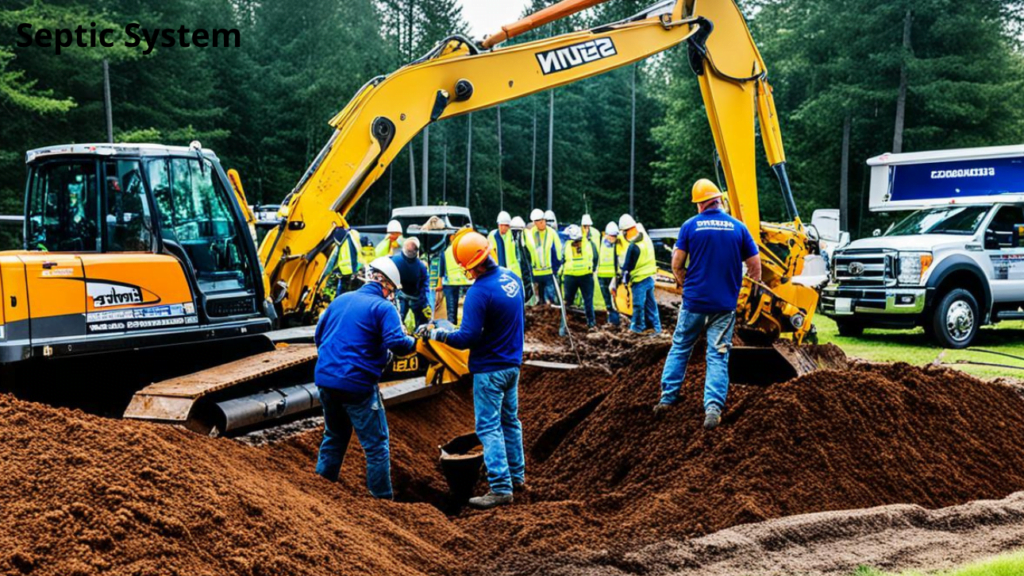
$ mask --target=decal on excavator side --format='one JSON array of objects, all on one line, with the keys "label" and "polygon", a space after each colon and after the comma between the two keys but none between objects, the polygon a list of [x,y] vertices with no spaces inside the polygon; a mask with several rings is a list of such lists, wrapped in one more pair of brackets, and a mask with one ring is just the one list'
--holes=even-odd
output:
[{"label": "decal on excavator side", "polygon": [[571,69],[581,65],[617,55],[617,50],[611,38],[600,38],[593,40],[553,50],[538,52],[536,56],[544,75]]}]

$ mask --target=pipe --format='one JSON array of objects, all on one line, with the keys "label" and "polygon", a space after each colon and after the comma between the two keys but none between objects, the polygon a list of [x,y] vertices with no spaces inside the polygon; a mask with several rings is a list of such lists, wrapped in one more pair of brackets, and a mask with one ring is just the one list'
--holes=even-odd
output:
[{"label": "pipe", "polygon": [[549,23],[578,13],[586,9],[608,1],[609,0],[563,0],[563,1],[543,9],[511,24],[502,27],[501,31],[487,37],[481,44],[481,48],[490,49],[498,44]]}]

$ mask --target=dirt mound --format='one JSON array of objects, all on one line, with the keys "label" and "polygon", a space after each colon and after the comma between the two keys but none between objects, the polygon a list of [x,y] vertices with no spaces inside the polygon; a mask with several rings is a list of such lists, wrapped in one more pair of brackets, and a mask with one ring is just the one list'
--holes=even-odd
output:
[{"label": "dirt mound", "polygon": [[[0,395],[0,515],[0,573],[80,575],[93,574],[225,574],[278,575],[326,573],[401,574],[450,573],[454,558],[434,544],[459,532],[431,505],[379,502],[363,495],[360,455],[355,449],[339,487],[312,474],[312,454],[296,453],[294,447],[260,450],[223,439],[209,439],[169,427],[104,419],[64,409],[49,408]],[[399,449],[396,459],[405,460],[411,457]]]},{"label": "dirt mound", "polygon": [[[645,345],[647,335],[637,335],[629,331],[629,319],[624,316],[619,327],[606,326],[604,312],[597,312],[597,328],[588,330],[583,310],[568,308],[567,313],[569,328],[574,340],[580,360],[584,365],[617,368],[622,366],[622,357],[639,345]],[[526,309],[526,339],[525,360],[542,360],[578,364],[576,355],[572,350],[568,337],[558,336],[562,318],[560,309],[548,306],[534,306]],[[668,340],[674,327],[677,310],[662,305],[663,339]]]}]

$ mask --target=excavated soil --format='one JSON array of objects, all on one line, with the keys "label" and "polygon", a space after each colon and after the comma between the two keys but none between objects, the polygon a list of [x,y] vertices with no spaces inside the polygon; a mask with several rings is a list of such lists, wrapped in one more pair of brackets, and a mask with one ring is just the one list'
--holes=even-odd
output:
[{"label": "excavated soil", "polygon": [[[733,386],[722,427],[708,434],[701,427],[702,362],[695,361],[684,383],[680,404],[658,419],[653,414],[667,342],[634,338],[612,361],[567,372],[523,371],[519,407],[526,438],[528,491],[511,506],[488,512],[458,511],[449,500],[437,462],[439,444],[472,429],[472,394],[466,387],[389,411],[396,502],[377,502],[365,494],[362,453],[354,441],[338,485],[313,474],[319,430],[303,432],[257,447],[230,440],[205,438],[168,427],[113,420],[0,395],[0,572],[15,574],[578,574],[665,573],[695,565],[692,554],[713,550],[699,561],[723,573],[760,573],[761,567],[714,565],[719,554],[694,537],[736,539],[722,529],[795,515],[902,504],[932,510],[982,499],[999,499],[1024,488],[1024,398],[1010,386],[979,381],[952,370],[895,365],[854,365],[850,370],[824,370],[766,388]],[[1024,527],[1024,513],[939,515],[962,539],[978,538],[997,515],[1005,526]],[[894,568],[911,555],[896,542],[888,552],[864,548],[864,558]],[[758,538],[736,527],[758,546],[781,551],[787,543],[769,523]],[[872,533],[854,525],[819,550],[835,555],[835,541]],[[922,529],[920,508],[914,508],[907,529]],[[986,540],[990,547],[1024,542],[1024,528],[1019,539]],[[817,355],[834,358],[837,350],[828,346]],[[829,572],[809,560],[807,571]],[[595,341],[594,353],[612,354]]]}]

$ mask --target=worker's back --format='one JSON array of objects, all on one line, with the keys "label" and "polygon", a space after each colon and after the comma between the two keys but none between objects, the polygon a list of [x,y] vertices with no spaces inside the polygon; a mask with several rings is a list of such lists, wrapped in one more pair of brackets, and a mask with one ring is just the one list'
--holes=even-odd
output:
[{"label": "worker's back", "polygon": [[689,258],[683,296],[683,306],[685,310],[698,313],[719,313],[735,310],[742,281],[742,262],[759,252],[751,235],[744,224],[716,207],[704,211],[683,224],[675,247],[686,252]]},{"label": "worker's back", "polygon": [[456,348],[470,350],[469,369],[474,374],[492,372],[521,365],[523,357],[524,331],[524,315],[523,284],[519,277],[507,269],[495,266],[475,279],[474,284],[469,288],[464,304],[463,321],[458,332],[450,335],[447,342]]}]

